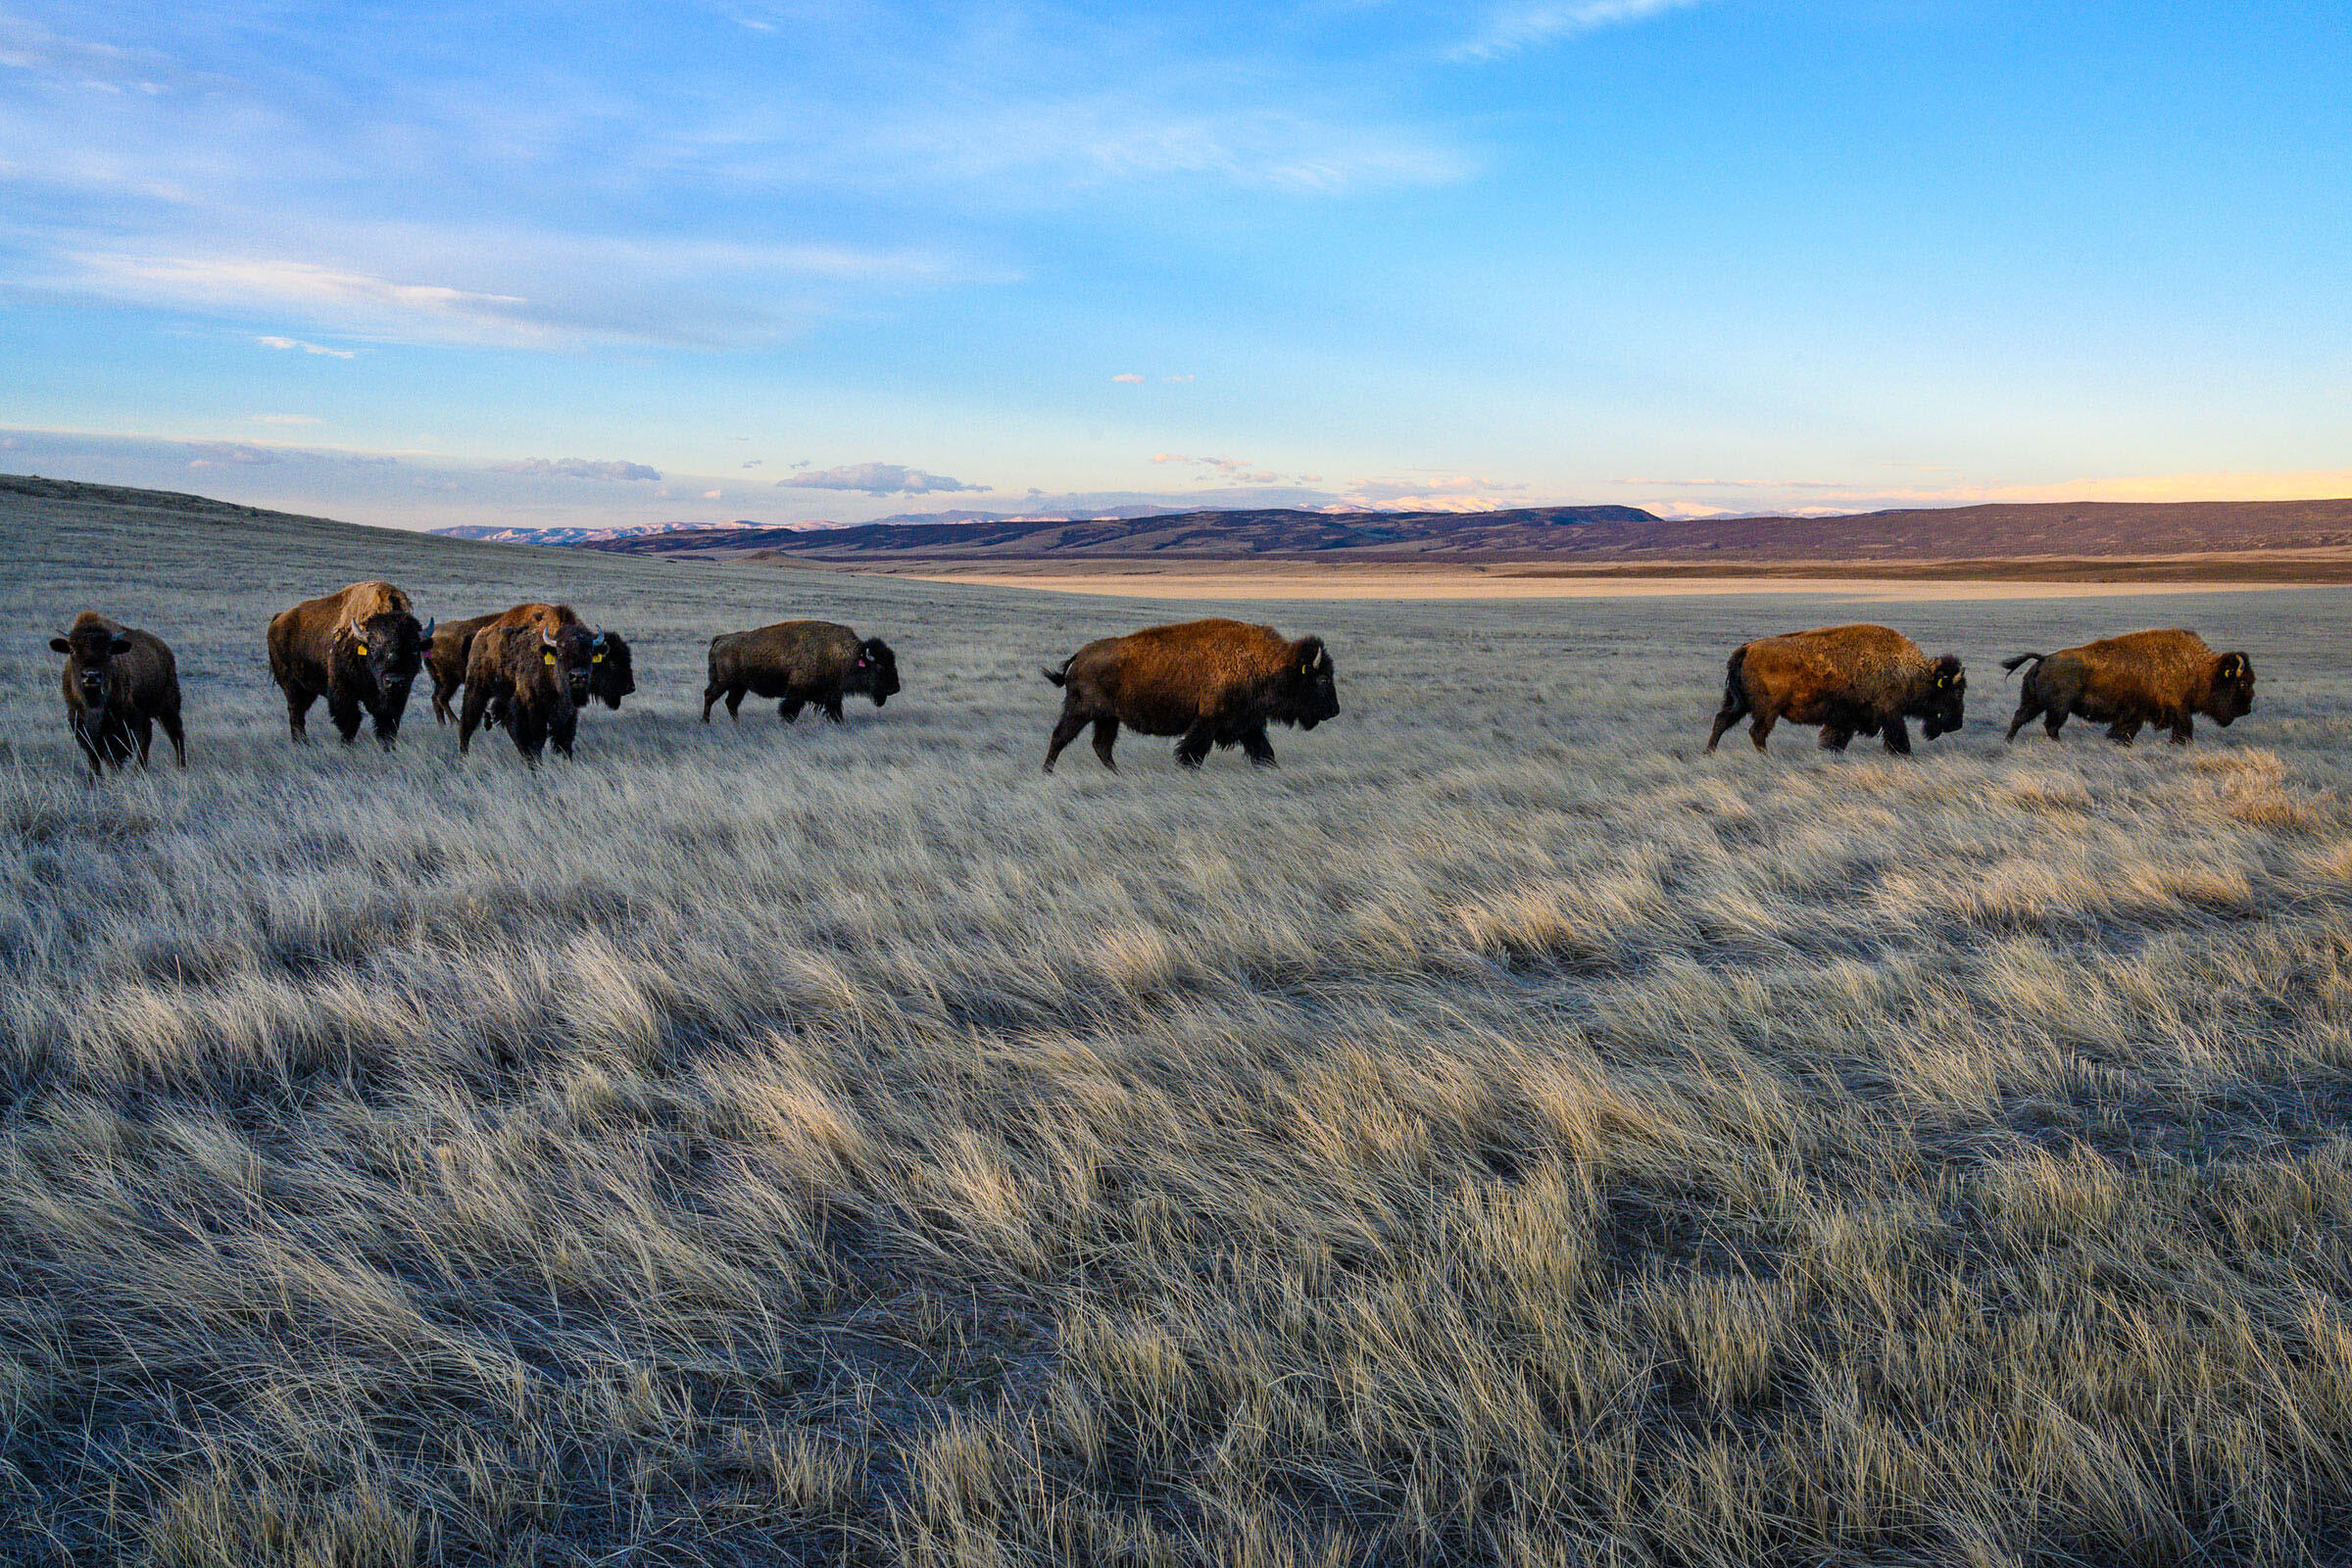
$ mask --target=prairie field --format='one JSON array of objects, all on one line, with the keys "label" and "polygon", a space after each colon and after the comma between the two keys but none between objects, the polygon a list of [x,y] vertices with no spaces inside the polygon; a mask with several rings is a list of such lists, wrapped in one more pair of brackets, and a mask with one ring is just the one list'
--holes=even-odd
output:
[{"label": "prairie field", "polygon": [[[0,1562],[352,1567],[450,1564],[2284,1564],[2342,1556],[2352,1515],[2352,590],[1863,604],[1813,596],[1247,604],[1239,613],[1331,641],[1345,711],[1312,735],[1277,729],[1278,771],[1219,751],[1197,775],[1130,733],[1112,776],[1081,745],[1039,773],[1058,696],[1036,672],[1088,639],[1219,607],[452,542],[289,519],[5,494],[0,512]],[[553,597],[635,642],[638,696],[583,717],[577,760],[528,771],[497,732],[462,759],[417,693],[396,751],[288,742],[262,637],[274,610],[377,575],[444,618]],[[1903,758],[1819,754],[1800,728],[1701,756],[1729,647],[1750,635],[1863,617],[1969,662],[1970,727]],[[2255,661],[2257,710],[2187,747],[2112,748],[2091,725],[2000,743],[2015,694],[1996,660],[2148,624],[2191,626]],[[45,640],[84,606],[162,634],[179,655],[191,765],[83,784]],[[906,690],[846,722],[697,721],[709,635],[800,615],[841,619],[896,648]]]}]

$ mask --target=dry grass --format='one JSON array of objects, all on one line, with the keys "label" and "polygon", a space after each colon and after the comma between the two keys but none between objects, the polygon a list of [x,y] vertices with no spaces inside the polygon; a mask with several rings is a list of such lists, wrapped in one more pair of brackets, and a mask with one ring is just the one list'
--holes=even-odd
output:
[{"label": "dry grass", "polygon": [[[1697,752],[1732,642],[1838,613],[1792,601],[1284,609],[1277,623],[1333,637],[1348,712],[1258,775],[1223,752],[1197,777],[1131,739],[1124,775],[1035,771],[1055,703],[1034,665],[1151,608],[265,527],[140,538],[52,509],[12,514],[0,669],[0,1556],[24,1562],[337,1565],[673,1562],[2293,1563],[2337,1548],[2352,1526],[2352,944],[2343,595],[1882,611],[1977,668],[1975,727],[1913,758]],[[466,760],[416,715],[398,755],[287,746],[259,653],[270,608],[378,571],[444,615],[555,594],[639,638],[643,705],[586,721],[577,762],[528,774],[497,744]],[[2153,620],[2198,622],[2264,670],[2261,708],[2191,751],[1999,740],[1993,656]],[[192,766],[89,791],[75,782],[41,638],[84,601],[171,636],[188,677]],[[898,647],[908,690],[842,729],[692,722],[710,630],[833,612]]]}]

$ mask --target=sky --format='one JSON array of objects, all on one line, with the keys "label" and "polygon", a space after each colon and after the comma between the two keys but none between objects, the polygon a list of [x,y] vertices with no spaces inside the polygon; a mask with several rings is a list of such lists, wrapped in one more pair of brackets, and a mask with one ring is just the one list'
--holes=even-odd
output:
[{"label": "sky", "polygon": [[1295,6],[777,3],[564,6],[0,4],[0,470],[149,485],[396,525],[840,519],[959,509],[1015,513],[1132,503],[1488,507],[1610,501],[1685,515],[2014,500],[2352,496],[2352,6],[1975,0],[1331,0]]}]

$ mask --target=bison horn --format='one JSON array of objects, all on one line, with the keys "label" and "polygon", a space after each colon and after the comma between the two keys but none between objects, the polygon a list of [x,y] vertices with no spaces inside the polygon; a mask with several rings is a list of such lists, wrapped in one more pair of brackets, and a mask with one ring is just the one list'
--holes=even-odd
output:
[{"label": "bison horn", "polygon": [[422,632],[423,639],[429,641],[432,637],[437,626],[437,616],[429,619]]}]

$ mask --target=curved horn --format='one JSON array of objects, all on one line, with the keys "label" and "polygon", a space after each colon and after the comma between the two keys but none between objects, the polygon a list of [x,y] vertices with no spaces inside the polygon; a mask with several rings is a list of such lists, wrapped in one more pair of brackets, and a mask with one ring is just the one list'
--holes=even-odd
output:
[{"label": "curved horn", "polygon": [[428,641],[433,637],[437,622],[437,616],[429,619],[422,631],[422,638]]}]

